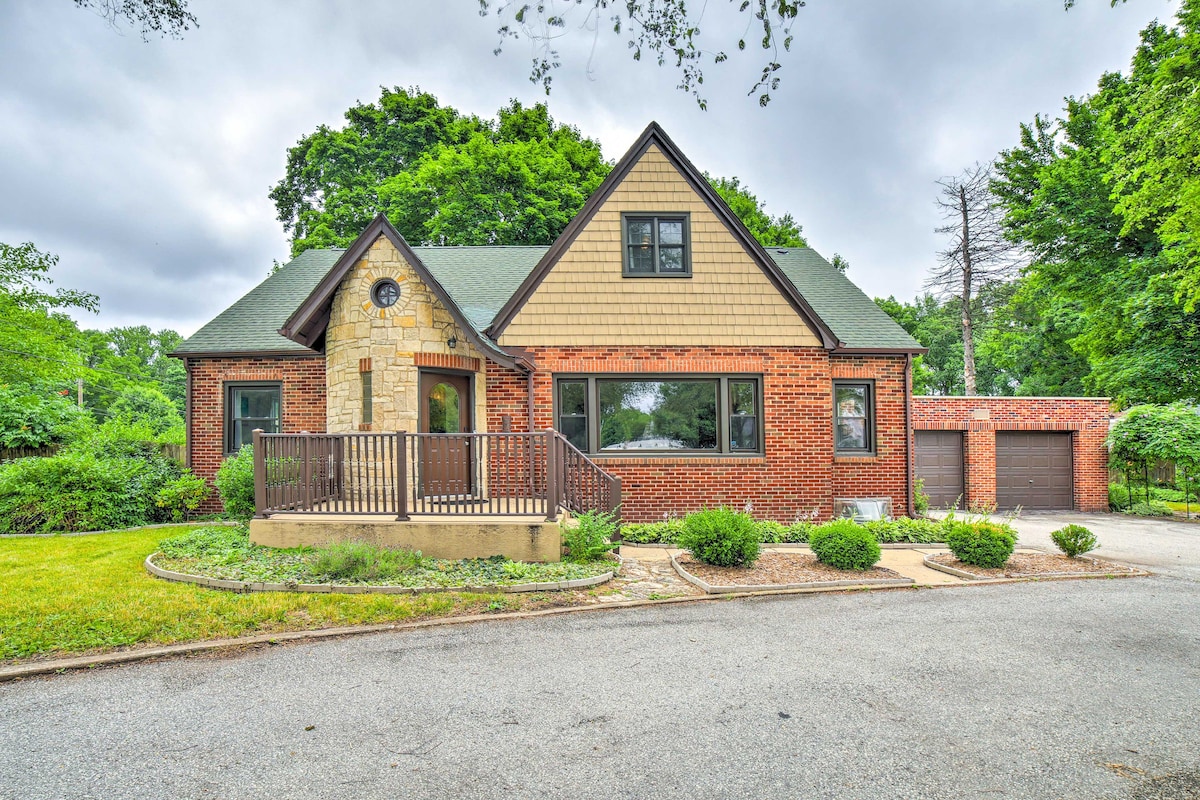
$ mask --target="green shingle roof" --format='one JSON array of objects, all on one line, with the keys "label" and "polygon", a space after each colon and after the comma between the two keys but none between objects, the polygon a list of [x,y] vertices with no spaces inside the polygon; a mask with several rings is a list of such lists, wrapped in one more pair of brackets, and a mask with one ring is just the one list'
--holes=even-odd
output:
[{"label": "green shingle roof", "polygon": [[[338,249],[315,249],[300,254],[195,333],[175,349],[177,354],[279,352],[312,353],[309,349],[280,335],[277,331],[312,292],[345,251]],[[768,254],[820,317],[847,347],[869,349],[917,349],[921,346],[846,277],[809,248],[767,249]],[[414,251],[478,331],[483,332],[546,252],[546,247],[511,247],[416,247]]]},{"label": "green shingle roof", "polygon": [[921,345],[912,337],[857,286],[811,248],[766,248],[767,253],[819,316],[846,347],[858,349],[922,349]]}]

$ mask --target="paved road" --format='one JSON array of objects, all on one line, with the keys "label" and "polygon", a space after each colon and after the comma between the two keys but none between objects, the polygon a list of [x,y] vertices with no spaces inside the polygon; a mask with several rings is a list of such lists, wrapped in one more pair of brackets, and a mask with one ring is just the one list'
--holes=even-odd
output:
[{"label": "paved road", "polygon": [[1085,525],[1097,535],[1100,547],[1092,554],[1145,567],[1154,572],[1200,582],[1200,522],[1168,521],[1130,517],[1122,514],[1085,514],[1069,512],[1027,512],[1012,522],[1018,531],[1020,543],[1054,549],[1049,533],[1069,523]]},{"label": "paved road", "polygon": [[798,597],[593,612],[548,619],[488,623],[265,649],[231,657],[176,660],[0,685],[0,798],[459,798],[590,797],[619,798],[1179,798],[1200,796],[1200,583],[1157,577]]}]

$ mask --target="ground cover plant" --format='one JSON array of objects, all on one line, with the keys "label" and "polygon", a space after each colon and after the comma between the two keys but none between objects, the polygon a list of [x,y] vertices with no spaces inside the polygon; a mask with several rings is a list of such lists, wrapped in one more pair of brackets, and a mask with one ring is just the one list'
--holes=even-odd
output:
[{"label": "ground cover plant", "polygon": [[[892,520],[871,521],[863,525],[882,543],[906,543],[923,544],[944,541],[945,523],[940,521],[916,518],[899,518]],[[678,545],[680,536],[684,528],[684,519],[673,519],[660,522],[644,523],[623,523],[620,528],[621,542],[627,544],[639,544],[656,543]],[[761,544],[806,543],[817,526],[809,521],[799,521],[789,524],[770,521],[755,521],[754,526]]]},{"label": "ground cover plant", "polygon": [[1096,548],[1099,544],[1094,534],[1084,526],[1072,524],[1068,524],[1062,528],[1051,533],[1051,538],[1057,548],[1070,558],[1075,558]]},{"label": "ground cover plant", "polygon": [[754,521],[749,515],[726,508],[700,510],[684,518],[683,530],[679,538],[679,545],[690,552],[697,560],[710,565],[726,567],[752,565],[758,558],[760,551],[760,543]]},{"label": "ground cover plant", "polygon": [[613,570],[612,562],[525,564],[500,557],[456,560],[426,558],[419,552],[393,548],[381,548],[365,542],[345,542],[318,548],[277,549],[252,545],[243,526],[221,526],[195,529],[161,541],[155,564],[168,570],[235,581],[308,584],[333,583],[400,586],[409,588],[502,585],[557,582],[597,576]]},{"label": "ground cover plant", "polygon": [[838,569],[859,571],[871,568],[878,562],[881,556],[881,550],[875,537],[867,527],[859,525],[849,520],[835,520],[817,527],[810,538],[810,547],[818,560]]},{"label": "ground cover plant", "polygon": [[[75,537],[0,539],[0,661],[91,652],[138,645],[165,644],[255,634],[359,624],[394,623],[423,618],[476,613],[532,601],[496,593],[438,593],[417,595],[341,595],[306,593],[265,593],[239,594],[161,580],[147,573],[141,562],[167,538],[178,538],[179,528],[157,528]],[[240,531],[214,528],[208,536],[226,536],[227,547],[249,546]]]},{"label": "ground cover plant", "polygon": [[946,535],[946,543],[954,556],[964,563],[986,568],[1001,568],[1015,550],[1016,534],[1008,525],[979,521],[977,522],[952,522]]}]

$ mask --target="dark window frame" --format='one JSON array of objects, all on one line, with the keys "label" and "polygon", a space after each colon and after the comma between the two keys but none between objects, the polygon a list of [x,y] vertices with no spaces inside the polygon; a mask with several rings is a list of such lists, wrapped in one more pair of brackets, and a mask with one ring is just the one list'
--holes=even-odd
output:
[{"label": "dark window frame", "polygon": [[[561,414],[559,385],[563,382],[584,382],[587,429],[587,447],[580,449],[594,458],[681,457],[701,457],[720,458],[739,457],[760,458],[765,455],[764,394],[764,382],[762,374],[739,373],[565,373],[553,375],[553,418],[557,424]],[[599,416],[599,380],[638,382],[701,381],[715,381],[717,386],[717,449],[669,449],[603,450],[599,448],[601,422]],[[731,382],[751,382],[755,385],[756,445],[754,449],[733,449],[730,439]]]},{"label": "dark window frame", "polygon": [[[385,309],[395,306],[399,301],[402,291],[397,281],[391,278],[386,277],[375,281],[372,285],[369,292],[371,302],[377,309]],[[394,290],[394,296],[391,301],[387,303],[381,302],[380,293],[385,288]]]},{"label": "dark window frame", "polygon": [[[691,229],[689,212],[621,212],[622,277],[633,278],[690,278],[692,274],[692,246],[690,238]],[[683,226],[682,237],[683,270],[679,272],[662,272],[659,268],[659,225],[659,221],[681,221]],[[630,220],[648,220],[652,222],[653,240],[653,263],[655,268],[653,272],[631,272],[631,249],[633,245],[629,240],[629,224]]]},{"label": "dark window frame", "polygon": [[373,383],[372,372],[368,370],[360,372],[362,400],[362,424],[367,425],[373,424]]},{"label": "dark window frame", "polygon": [[[277,432],[282,432],[282,422],[284,414],[284,407],[282,385],[282,381],[228,381],[223,384],[224,401],[223,436],[224,451],[226,455],[235,455],[239,447],[234,447],[234,441],[236,428],[234,412],[233,403],[234,391],[238,389],[273,389],[279,394],[279,416],[276,424]],[[244,445],[252,442],[243,442]]]},{"label": "dark window frame", "polygon": [[[833,381],[831,396],[833,409],[832,432],[835,456],[858,457],[872,457],[876,455],[876,402],[875,381],[871,379],[839,379]],[[840,387],[865,387],[865,448],[846,448],[838,446],[838,429],[840,417],[837,400],[837,392]]]}]

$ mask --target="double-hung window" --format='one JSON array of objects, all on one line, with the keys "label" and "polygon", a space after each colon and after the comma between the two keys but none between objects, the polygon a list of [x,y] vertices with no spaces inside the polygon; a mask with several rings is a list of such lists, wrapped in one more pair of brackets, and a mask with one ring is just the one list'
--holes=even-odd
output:
[{"label": "double-hung window", "polygon": [[834,428],[835,452],[840,455],[872,455],[874,451],[874,408],[873,385],[871,381],[838,381],[833,384],[834,400]]},{"label": "double-hung window", "polygon": [[281,388],[279,384],[226,384],[225,444],[227,453],[236,453],[242,445],[253,443],[253,430],[260,429],[267,433],[276,433],[280,431],[281,415]]},{"label": "double-hung window", "polygon": [[624,276],[689,276],[691,271],[688,218],[686,214],[631,214],[623,216],[624,262]]},{"label": "double-hung window", "polygon": [[558,430],[580,449],[591,453],[620,454],[761,453],[763,448],[761,426],[761,378],[754,376],[681,375],[677,376],[598,376],[559,377],[556,381],[556,419]]}]

